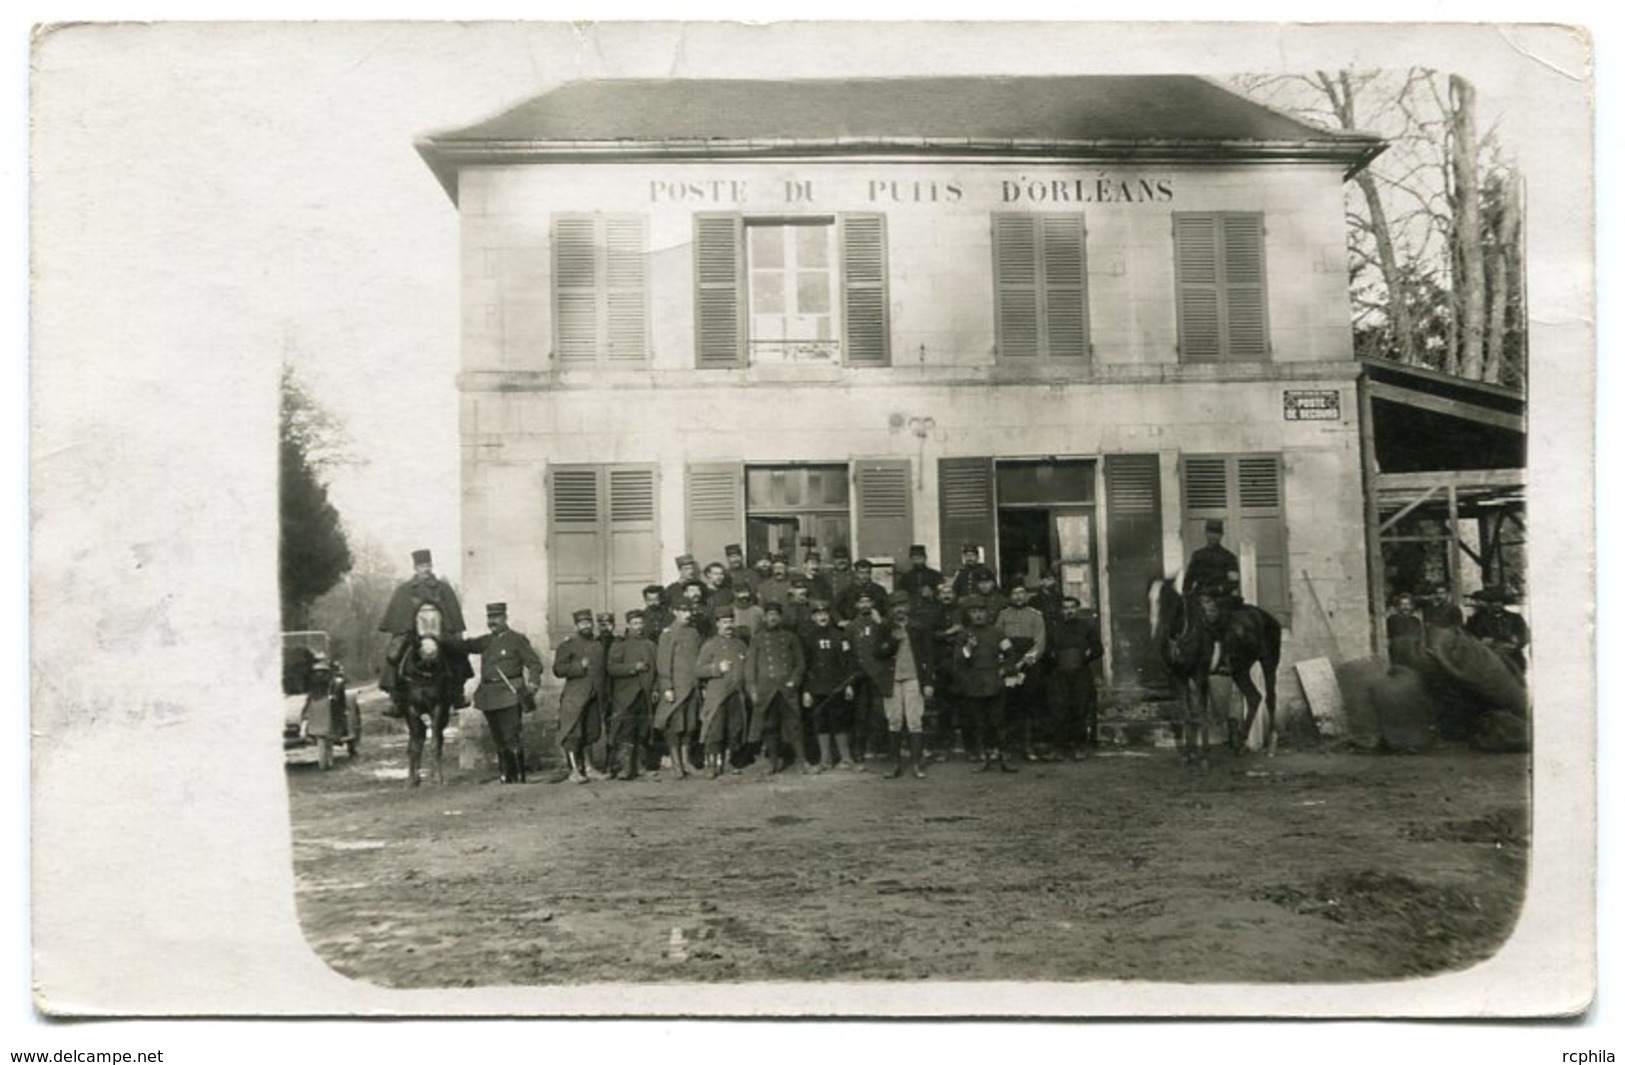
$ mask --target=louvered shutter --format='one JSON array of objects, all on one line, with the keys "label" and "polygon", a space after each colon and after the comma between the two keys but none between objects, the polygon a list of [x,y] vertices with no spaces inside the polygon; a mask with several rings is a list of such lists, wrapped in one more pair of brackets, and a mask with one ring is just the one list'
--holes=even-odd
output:
[{"label": "louvered shutter", "polygon": [[551,468],[549,497],[550,553],[553,587],[549,613],[549,625],[555,639],[572,631],[571,613],[578,608],[602,609],[604,560],[602,470],[595,466],[556,466]]},{"label": "louvered shutter", "polygon": [[1237,531],[1234,524],[1231,489],[1232,476],[1230,460],[1224,456],[1183,456],[1182,461],[1183,520],[1183,541],[1187,548],[1186,557],[1205,542],[1204,529],[1206,520],[1217,519],[1226,522],[1226,544],[1234,551],[1233,539]]},{"label": "louvered shutter", "polygon": [[1262,214],[1225,213],[1219,216],[1222,234],[1226,356],[1238,360],[1258,360],[1268,357],[1268,343],[1264,293],[1264,235]]},{"label": "louvered shutter", "polygon": [[979,544],[984,550],[984,558],[991,562],[995,559],[996,522],[994,492],[994,470],[992,457],[939,458],[938,467],[939,496],[940,550],[945,565],[956,564],[962,548],[967,543]]},{"label": "louvered shutter", "polygon": [[686,550],[694,556],[701,567],[713,561],[724,561],[726,544],[742,543],[745,520],[743,464],[735,462],[717,463],[696,463],[688,465],[686,491],[687,531]]},{"label": "louvered shutter", "polygon": [[647,220],[641,216],[617,216],[604,219],[605,264],[604,268],[606,357],[613,363],[642,362],[648,349],[647,309]]},{"label": "louvered shutter", "polygon": [[1045,354],[1052,359],[1084,359],[1088,353],[1084,219],[1082,215],[1041,215],[1040,219],[1044,296]]},{"label": "louvered shutter", "polygon": [[1000,359],[1017,361],[1036,358],[1040,348],[1039,286],[1036,226],[1031,214],[993,214],[994,265],[996,297],[997,350]]},{"label": "louvered shutter", "polygon": [[1156,454],[1106,455],[1104,471],[1105,479],[1107,538],[1107,581],[1111,610],[1112,667],[1115,683],[1133,682],[1142,685],[1161,685],[1165,680],[1160,661],[1150,641],[1149,603],[1145,592],[1151,579],[1164,574],[1162,549],[1160,460]]},{"label": "louvered shutter", "polygon": [[1212,214],[1177,213],[1173,215],[1176,258],[1176,271],[1178,344],[1182,362],[1215,361],[1222,357],[1218,235],[1217,217]]},{"label": "louvered shutter", "polygon": [[599,281],[597,263],[597,223],[593,217],[555,217],[553,224],[552,246],[553,256],[555,344],[558,359],[563,364],[590,363],[596,359],[599,348]]},{"label": "louvered shutter", "polygon": [[885,365],[889,363],[889,314],[885,215],[879,214],[847,214],[841,216],[841,237],[844,349],[849,365]]},{"label": "louvered shutter", "polygon": [[901,569],[908,556],[908,549],[912,541],[911,500],[912,492],[910,460],[861,460],[854,463],[856,495],[856,549],[859,554],[870,558],[889,557],[893,562],[895,572]]},{"label": "louvered shutter", "polygon": [[1275,455],[1237,457],[1238,516],[1237,544],[1250,543],[1254,548],[1256,586],[1251,594],[1255,603],[1271,613],[1286,626],[1290,626],[1289,587],[1285,537],[1285,521],[1282,493],[1282,467],[1280,457]]},{"label": "louvered shutter", "polygon": [[695,312],[697,366],[702,369],[739,367],[745,365],[745,296],[743,290],[743,219],[735,214],[695,214],[694,221],[696,304]]},{"label": "louvered shutter", "polygon": [[660,579],[660,568],[657,512],[656,469],[652,466],[627,466],[608,469],[608,608],[620,615],[642,603],[641,588]]}]

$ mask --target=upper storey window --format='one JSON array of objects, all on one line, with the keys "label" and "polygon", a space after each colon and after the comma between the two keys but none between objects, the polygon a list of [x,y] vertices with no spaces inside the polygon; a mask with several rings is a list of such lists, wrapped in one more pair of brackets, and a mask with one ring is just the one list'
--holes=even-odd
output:
[{"label": "upper storey window", "polygon": [[560,366],[644,364],[648,356],[648,221],[643,215],[556,215],[552,223],[552,241],[554,349]]},{"label": "upper storey window", "polygon": [[1179,351],[1182,362],[1260,361],[1270,357],[1266,306],[1263,214],[1250,212],[1175,212],[1174,223]]},{"label": "upper storey window", "polygon": [[862,366],[889,364],[889,336],[885,216],[863,213],[832,216],[748,217],[736,214],[695,215],[696,341],[699,368],[727,368],[766,363],[819,362]]},{"label": "upper storey window", "polygon": [[1073,363],[1086,359],[1090,351],[1084,217],[1080,214],[997,213],[993,215],[993,263],[996,297],[997,353],[1001,362],[1014,364],[1055,361]]}]

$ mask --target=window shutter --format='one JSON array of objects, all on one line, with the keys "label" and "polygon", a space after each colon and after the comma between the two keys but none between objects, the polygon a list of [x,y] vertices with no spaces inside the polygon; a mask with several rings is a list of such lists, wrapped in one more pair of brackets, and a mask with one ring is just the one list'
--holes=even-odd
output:
[{"label": "window shutter", "polygon": [[1250,542],[1254,547],[1256,586],[1252,595],[1257,605],[1274,615],[1285,626],[1290,627],[1289,578],[1286,553],[1281,461],[1278,455],[1241,456],[1236,460],[1239,510],[1237,543]]},{"label": "window shutter", "polygon": [[560,363],[590,363],[596,359],[599,346],[599,295],[596,242],[596,220],[591,217],[555,217],[552,236],[556,352]]},{"label": "window shutter", "polygon": [[1254,360],[1268,358],[1268,343],[1264,295],[1264,276],[1263,216],[1255,213],[1225,213],[1221,217],[1223,252],[1226,355],[1231,359]]},{"label": "window shutter", "polygon": [[880,214],[848,214],[840,217],[843,290],[844,345],[847,363],[855,365],[885,365],[889,363],[889,315],[885,216]]},{"label": "window shutter", "polygon": [[996,538],[993,459],[988,457],[938,459],[940,551],[944,566],[956,564],[963,544],[974,543],[984,547],[984,558],[991,563],[996,560],[995,543]]},{"label": "window shutter", "polygon": [[608,608],[619,614],[642,604],[641,587],[660,579],[657,511],[656,468],[652,466],[615,467],[608,469]]},{"label": "window shutter", "polygon": [[1081,359],[1088,356],[1084,217],[1078,214],[1066,215],[1039,215],[1042,240],[1046,353],[1050,358]]},{"label": "window shutter", "polygon": [[580,608],[601,609],[603,596],[601,576],[604,562],[604,539],[602,535],[602,512],[601,469],[595,466],[555,466],[550,471],[549,510],[553,590],[549,621],[555,639],[573,630],[570,614]]},{"label": "window shutter", "polygon": [[606,303],[605,314],[606,356],[612,363],[643,362],[647,352],[647,220],[642,216],[617,216],[605,219],[605,279]]},{"label": "window shutter", "polygon": [[687,531],[686,550],[693,555],[702,568],[711,561],[723,561],[728,543],[743,543],[744,517],[744,474],[742,464],[735,462],[689,464],[687,471]]},{"label": "window shutter", "polygon": [[912,492],[910,459],[895,460],[861,460],[854,463],[856,490],[856,548],[859,554],[870,558],[890,557],[898,572],[907,557],[912,538],[911,503]]},{"label": "window shutter", "polygon": [[993,215],[994,265],[996,296],[997,349],[999,358],[1013,360],[1036,358],[1040,349],[1038,265],[1034,216],[1027,214],[997,214]]},{"label": "window shutter", "polygon": [[1178,331],[1179,350],[1183,361],[1214,361],[1222,356],[1219,286],[1218,230],[1216,217],[1211,214],[1191,214],[1175,212],[1174,219]]},{"label": "window shutter", "polygon": [[736,214],[695,214],[694,221],[696,300],[696,347],[698,368],[725,368],[744,366],[745,302],[743,291],[743,219]]},{"label": "window shutter", "polygon": [[1165,676],[1150,637],[1149,603],[1145,592],[1151,579],[1163,575],[1160,461],[1156,454],[1105,455],[1106,522],[1107,526],[1107,578],[1111,617],[1112,669],[1115,683],[1133,682],[1143,686],[1163,684]]}]

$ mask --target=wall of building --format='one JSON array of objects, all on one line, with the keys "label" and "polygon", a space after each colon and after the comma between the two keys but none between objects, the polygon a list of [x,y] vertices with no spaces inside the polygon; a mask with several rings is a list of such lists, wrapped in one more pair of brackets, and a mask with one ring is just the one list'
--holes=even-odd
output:
[{"label": "wall of building", "polygon": [[[1353,387],[1341,173],[1323,166],[1100,168],[1065,166],[808,162],[779,164],[595,165],[471,169],[460,180],[465,276],[462,398],[464,570],[470,600],[507,599],[519,626],[544,639],[549,615],[545,473],[549,463],[657,463],[660,570],[670,581],[673,557],[685,550],[684,470],[696,461],[809,462],[902,457],[913,462],[912,527],[940,567],[957,546],[939,543],[937,459],[960,456],[1097,458],[1106,454],[1157,452],[1161,457],[1165,560],[1176,566],[1197,544],[1182,542],[1180,453],[1279,453],[1283,456],[1291,599],[1285,660],[1370,653],[1357,416]],[[717,210],[747,213],[879,211],[886,213],[892,366],[883,368],[801,365],[695,370],[692,214]],[[650,218],[650,361],[636,369],[557,371],[552,362],[550,227],[555,212],[643,212]],[[1014,368],[995,362],[991,212],[1080,209],[1086,214],[1092,356],[1087,366]],[[1171,214],[1177,210],[1263,211],[1265,217],[1271,362],[1229,365],[1178,363]],[[1337,391],[1340,417],[1323,421],[1287,421],[1283,393],[1300,389]],[[911,430],[911,419],[931,419],[923,439]],[[1282,691],[1292,698],[1296,681],[1285,668]]]},{"label": "wall of building", "polygon": [[864,164],[828,161],[775,164],[736,163],[539,165],[467,169],[459,181],[464,279],[463,368],[469,371],[552,371],[550,223],[557,212],[639,212],[650,219],[651,370],[684,370],[694,367],[693,214],[697,211],[734,211],[761,215],[878,210],[887,216],[893,365],[985,367],[994,365],[994,297],[990,214],[1001,210],[1082,211],[1086,218],[1093,360],[1099,367],[1177,363],[1171,216],[1174,211],[1261,211],[1265,213],[1270,330],[1275,362],[1342,360],[1351,357],[1341,173],[1336,167],[1313,165],[1123,168],[1044,165]]}]

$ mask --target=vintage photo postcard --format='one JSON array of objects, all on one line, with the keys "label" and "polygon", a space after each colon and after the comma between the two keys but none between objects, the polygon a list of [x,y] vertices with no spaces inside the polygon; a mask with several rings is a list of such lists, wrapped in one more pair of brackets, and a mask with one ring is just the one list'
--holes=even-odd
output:
[{"label": "vintage photo postcard", "polygon": [[31,977],[44,1017],[1555,1018],[1584,1012],[1597,989],[1592,57],[1584,29],[1538,24],[447,22],[61,23],[34,30],[30,66]]}]

